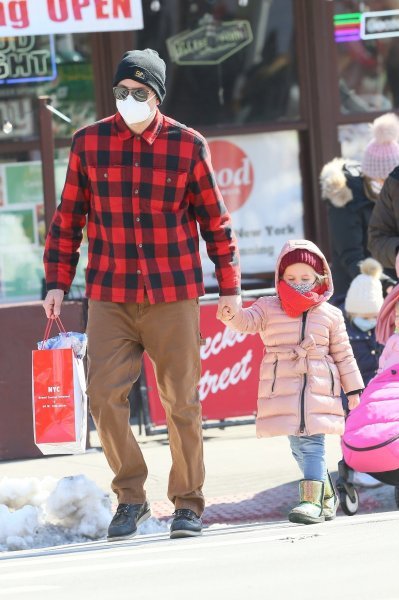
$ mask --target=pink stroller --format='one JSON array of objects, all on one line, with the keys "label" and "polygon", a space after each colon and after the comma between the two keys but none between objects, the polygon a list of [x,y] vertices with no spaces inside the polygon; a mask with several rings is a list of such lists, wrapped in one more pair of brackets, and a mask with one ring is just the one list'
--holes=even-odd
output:
[{"label": "pink stroller", "polygon": [[357,512],[359,501],[356,489],[348,476],[350,469],[368,473],[381,482],[395,486],[395,501],[399,508],[399,364],[394,364],[374,377],[366,387],[361,397],[361,402],[358,407],[351,411],[346,421],[345,433],[342,439],[343,454],[344,458],[339,464],[339,477],[337,481],[337,487],[340,497],[342,509],[346,514],[351,515]]}]

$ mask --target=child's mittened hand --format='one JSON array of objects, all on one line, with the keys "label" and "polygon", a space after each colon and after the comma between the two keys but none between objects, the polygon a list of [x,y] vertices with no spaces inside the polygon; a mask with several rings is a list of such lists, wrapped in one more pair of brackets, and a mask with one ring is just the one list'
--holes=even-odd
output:
[{"label": "child's mittened hand", "polygon": [[358,406],[360,402],[360,398],[359,394],[348,395],[348,402],[349,410],[352,410]]}]

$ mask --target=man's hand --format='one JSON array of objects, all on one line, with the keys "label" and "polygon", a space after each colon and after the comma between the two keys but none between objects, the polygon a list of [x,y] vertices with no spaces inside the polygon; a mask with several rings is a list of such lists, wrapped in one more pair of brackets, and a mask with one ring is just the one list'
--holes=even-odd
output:
[{"label": "man's hand", "polygon": [[235,295],[233,296],[221,296],[219,299],[217,312],[216,317],[220,320],[225,319],[229,319],[233,318],[238,311],[242,305],[242,299],[240,295]]},{"label": "man's hand", "polygon": [[51,318],[53,319],[59,316],[61,311],[61,306],[64,296],[64,291],[59,289],[49,290],[44,301],[43,306],[47,316],[47,318]]},{"label": "man's hand", "polygon": [[359,394],[348,395],[348,404],[349,410],[352,410],[358,406],[360,402],[360,398]]}]

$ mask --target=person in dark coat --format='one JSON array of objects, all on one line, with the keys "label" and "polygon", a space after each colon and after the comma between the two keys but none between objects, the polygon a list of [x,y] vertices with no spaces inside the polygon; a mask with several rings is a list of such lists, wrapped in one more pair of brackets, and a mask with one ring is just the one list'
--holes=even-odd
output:
[{"label": "person in dark coat", "polygon": [[367,246],[367,237],[368,225],[376,197],[366,186],[366,182],[361,170],[361,165],[355,162],[336,158],[324,167],[321,174],[322,198],[328,202],[328,220],[331,242],[331,268],[333,276],[335,293],[333,300],[343,301],[351,282],[359,273],[359,262],[370,256]]},{"label": "person in dark coat", "polygon": [[[368,246],[368,232],[369,222],[384,181],[392,170],[399,162],[399,145],[396,141],[399,137],[399,121],[396,115],[390,113],[376,119],[372,126],[372,140],[366,147],[361,164],[355,161],[336,158],[323,167],[320,178],[323,199],[328,203],[328,219],[331,243],[332,269],[335,291],[333,302],[337,304],[342,303],[352,280],[359,274],[359,262],[371,255]],[[386,285],[393,285],[396,280],[386,281]],[[391,277],[394,273],[385,273]]]}]

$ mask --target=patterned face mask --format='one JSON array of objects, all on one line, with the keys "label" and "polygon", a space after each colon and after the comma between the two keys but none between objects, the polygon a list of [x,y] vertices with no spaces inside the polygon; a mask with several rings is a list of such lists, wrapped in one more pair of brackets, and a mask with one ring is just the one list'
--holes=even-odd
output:
[{"label": "patterned face mask", "polygon": [[307,283],[295,283],[287,282],[290,287],[291,287],[300,293],[303,294],[311,291],[315,285],[315,281]]}]

